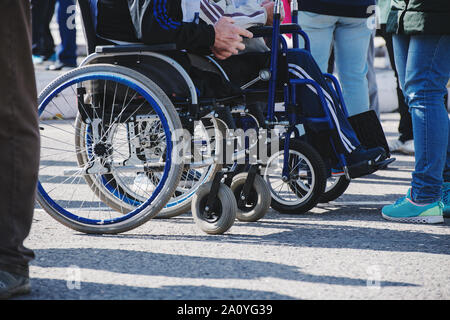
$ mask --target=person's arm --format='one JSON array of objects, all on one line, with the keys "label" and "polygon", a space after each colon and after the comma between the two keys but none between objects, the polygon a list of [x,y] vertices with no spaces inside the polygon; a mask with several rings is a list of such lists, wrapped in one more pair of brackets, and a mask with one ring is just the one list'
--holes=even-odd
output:
[{"label": "person's arm", "polygon": [[150,44],[171,43],[175,43],[178,49],[183,49],[200,52],[211,51],[220,59],[224,59],[244,48],[242,41],[242,37],[252,38],[252,33],[235,25],[230,18],[223,17],[213,25],[209,25],[203,22],[198,23],[176,21],[168,15],[169,10],[166,2],[159,2],[155,6],[155,1],[145,0],[143,5],[140,0],[128,0],[129,8],[132,19],[138,34],[138,38],[145,43]]},{"label": "person's arm", "polygon": [[193,51],[208,51],[215,41],[215,32],[213,26],[202,23],[176,21],[168,15],[169,9],[166,1],[151,1],[147,0],[142,6],[142,1],[136,0],[128,0],[130,12],[136,29],[141,33],[137,35],[143,43],[150,44],[175,43],[178,49],[185,49]]},{"label": "person's arm", "polygon": [[222,17],[227,17],[232,18],[235,24],[246,29],[253,26],[261,25],[265,25],[267,21],[267,10],[263,7],[255,0],[251,0],[244,3],[237,7],[232,3],[225,0],[216,1],[204,0],[200,0],[200,18],[209,24],[214,24]]}]

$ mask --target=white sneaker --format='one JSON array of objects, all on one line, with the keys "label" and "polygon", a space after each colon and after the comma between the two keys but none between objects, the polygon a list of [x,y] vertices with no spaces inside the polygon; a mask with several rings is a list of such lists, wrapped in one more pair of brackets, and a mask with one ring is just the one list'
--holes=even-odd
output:
[{"label": "white sneaker", "polygon": [[154,190],[154,186],[152,182],[147,176],[145,173],[138,173],[136,177],[135,177],[132,185],[131,186],[131,190],[137,194],[141,194],[150,193]]},{"label": "white sneaker", "polygon": [[414,140],[408,140],[404,142],[400,148],[399,151],[407,155],[414,155],[415,153],[414,144]]},{"label": "white sneaker", "polygon": [[415,151],[414,150],[414,141],[412,140],[408,140],[404,142],[400,142],[402,141],[398,140],[391,140],[388,142],[389,150],[392,152],[399,152],[408,155],[414,155]]}]

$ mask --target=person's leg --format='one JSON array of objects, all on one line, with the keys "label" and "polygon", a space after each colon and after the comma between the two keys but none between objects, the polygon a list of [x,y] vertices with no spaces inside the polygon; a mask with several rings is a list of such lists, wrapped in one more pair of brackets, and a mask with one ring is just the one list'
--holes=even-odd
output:
[{"label": "person's leg", "polygon": [[[333,39],[333,35],[336,21],[337,21],[337,17],[301,11],[298,14],[298,18],[299,24],[306,33],[310,41],[311,53],[323,74],[327,72]],[[300,47],[302,47],[302,38],[300,38]]]},{"label": "person's leg", "polygon": [[[311,78],[317,82],[322,88],[325,96],[326,109],[331,113],[331,118],[337,128],[336,135],[337,146],[347,155],[349,164],[354,164],[368,160],[376,160],[380,155],[384,154],[384,149],[380,148],[374,148],[368,149],[362,146],[355,133],[339,105],[338,100],[329,86],[315,60],[307,50],[296,49],[298,50],[289,50],[288,55],[288,59],[290,76],[294,78]],[[236,55],[224,60],[217,61],[225,71],[231,82],[235,85],[241,86],[256,77],[259,71],[268,67],[270,63],[270,53],[247,53],[240,55]],[[324,117],[326,112],[323,108],[318,99],[316,89],[311,86],[301,86],[297,94],[298,99],[297,102],[303,116],[312,117]],[[257,82],[252,88],[267,89],[267,82]],[[315,132],[323,132],[322,128],[314,128]],[[329,131],[326,139],[329,141]],[[323,130],[329,130],[328,127]]]},{"label": "person's leg", "polygon": [[379,108],[378,89],[375,70],[374,64],[375,56],[375,49],[374,42],[375,32],[373,31],[370,39],[367,58],[368,68],[367,77],[369,93],[369,105],[371,110],[374,110],[379,118]]},{"label": "person's leg", "polygon": [[397,86],[396,89],[398,104],[398,110],[400,114],[400,120],[398,130],[400,135],[399,139],[402,143],[413,139],[412,125],[411,114],[409,113],[409,109],[402,91],[396,66],[395,59],[394,50],[393,45],[392,34],[386,33],[386,25],[382,25],[380,30],[380,34],[386,42],[386,46],[391,67],[394,72],[395,77]]},{"label": "person's leg", "polygon": [[42,29],[41,27],[43,24],[43,5],[45,2],[37,0],[30,0],[31,7],[32,23],[32,51],[33,55],[40,56],[41,54],[40,50]]},{"label": "person's leg", "polygon": [[57,51],[57,57],[59,62],[66,66],[71,67],[76,67],[77,63],[77,56],[76,52],[77,48],[76,41],[76,30],[74,22],[75,8],[75,0],[58,0],[56,8],[57,16],[57,20],[59,27],[59,31],[61,39],[61,43]]},{"label": "person's leg", "polygon": [[[316,81],[322,89],[325,96],[326,107],[338,132],[338,136],[346,153],[350,153],[360,145],[355,133],[339,105],[338,99],[334,94],[323,76],[321,71],[315,60],[311,54],[305,50],[290,50],[288,53],[289,71],[292,78],[309,79]],[[296,96],[302,97],[298,99],[302,107],[304,114],[309,117],[323,117],[326,112],[321,105],[316,90],[313,86],[309,85],[300,87]]]},{"label": "person's leg", "polygon": [[42,57],[42,61],[47,58],[51,56],[54,52],[54,45],[53,38],[50,32],[49,25],[51,18],[53,14],[54,0],[31,0],[32,29],[32,51],[33,55]]},{"label": "person's leg", "polygon": [[396,89],[398,105],[398,111],[400,115],[399,125],[398,126],[399,138],[389,142],[389,147],[392,152],[399,151],[406,154],[414,154],[413,136],[411,115],[401,88],[396,66],[395,61],[392,37],[392,34],[386,33],[386,26],[384,23],[379,30],[379,34],[385,41],[391,67],[394,72],[396,83]]},{"label": "person's leg", "polygon": [[[336,147],[345,154],[349,166],[355,165],[369,160],[376,161],[385,159],[385,151],[383,147],[376,146],[371,148],[367,148],[361,144],[356,132],[350,123],[341,107],[339,99],[326,80],[311,54],[305,50],[294,50],[288,51],[289,73],[292,78],[308,79],[313,80],[319,85],[324,95],[325,105],[321,105],[318,95],[317,88],[312,85],[300,86],[297,90],[296,94],[297,98],[296,104],[301,108],[302,115],[306,117],[323,117],[328,114],[335,128]],[[314,145],[319,148],[324,147],[322,144],[326,144],[330,137],[330,131],[324,131],[318,126],[312,123],[305,124],[314,131]],[[322,132],[327,132],[326,136],[320,137]],[[377,131],[371,134],[376,135]],[[322,151],[326,152],[326,148]]]},{"label": "person's leg", "polygon": [[0,177],[0,289],[1,295],[6,294],[7,287],[15,278],[7,277],[9,273],[28,279],[28,264],[34,257],[33,251],[24,247],[23,242],[29,233],[32,221],[39,160],[39,135],[37,111],[37,98],[34,71],[31,56],[31,26],[29,0],[6,0],[0,2],[0,65],[0,124],[0,167],[2,171]]},{"label": "person's leg", "polygon": [[443,177],[445,183],[450,183],[450,118],[449,121],[449,134],[448,139],[449,143],[447,148],[445,164],[444,168]]},{"label": "person's leg", "polygon": [[412,198],[419,203],[427,203],[438,201],[441,197],[441,189],[443,181],[443,171],[445,166],[447,155],[449,122],[448,115],[443,103],[450,72],[450,62],[448,58],[448,52],[450,52],[450,36],[412,36],[410,41],[406,68],[404,89],[412,117],[415,149],[415,168],[412,181]]},{"label": "person's leg", "polygon": [[42,30],[42,47],[44,50],[44,58],[47,60],[55,54],[55,45],[53,37],[50,28],[50,24],[53,18],[54,13],[55,9],[55,0],[42,0],[45,4],[45,8],[43,14],[43,25],[41,26]]},{"label": "person's leg", "polygon": [[368,69],[367,56],[372,31],[367,24],[367,19],[359,18],[352,18],[340,17],[336,25],[334,41],[335,57],[336,65],[338,76],[342,86],[344,100],[346,104],[349,116],[355,115],[369,110],[369,95],[368,82],[366,77]]},{"label": "person's leg", "polygon": [[400,119],[398,129],[400,136],[399,135],[399,140],[404,143],[404,142],[408,141],[413,140],[412,119],[402,91],[400,88],[397,88],[397,93],[399,104],[398,110],[399,110],[400,115]]},{"label": "person's leg", "polygon": [[[443,180],[444,180],[442,192],[442,201],[444,205],[443,211],[444,217],[450,217],[450,128],[449,130],[449,136],[448,138],[449,144],[447,148],[445,164],[443,174]],[[450,118],[449,120],[449,129],[450,127]]]},{"label": "person's leg", "polygon": [[400,120],[398,130],[400,135],[399,139],[402,143],[413,139],[412,121],[408,106],[406,103],[404,95],[399,83],[398,79],[398,75],[396,70],[395,63],[392,45],[392,40],[387,42],[388,50],[390,56],[393,58],[390,58],[392,67],[395,72],[397,83],[397,88],[396,88],[398,103],[398,108],[400,115]]},{"label": "person's leg", "polygon": [[396,36],[394,38],[394,46],[396,62],[400,80],[411,112],[415,147],[415,166],[411,187],[406,196],[400,199],[393,205],[383,207],[382,212],[383,217],[390,220],[406,222],[427,223],[443,223],[441,197],[443,182],[443,175],[448,173],[447,157],[449,153],[449,121],[447,112],[442,103],[446,90],[445,86],[449,78],[450,70],[450,62],[447,55],[450,48],[450,36]]}]

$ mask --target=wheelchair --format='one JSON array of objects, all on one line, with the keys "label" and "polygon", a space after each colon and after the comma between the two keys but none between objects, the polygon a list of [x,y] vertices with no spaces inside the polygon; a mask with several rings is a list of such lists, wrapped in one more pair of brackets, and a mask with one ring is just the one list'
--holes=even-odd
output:
[{"label": "wheelchair", "polygon": [[[228,76],[215,60],[207,56],[178,54],[174,45],[117,44],[97,36],[95,30],[96,0],[78,0],[89,54],[79,67],[60,76],[48,85],[39,95],[39,106],[41,141],[41,159],[36,199],[42,208],[58,221],[73,229],[84,233],[113,234],[131,230],[154,218],[170,218],[191,210],[196,225],[207,234],[221,234],[230,229],[236,219],[243,221],[259,221],[271,207],[282,213],[305,213],[320,203],[334,200],[345,191],[351,179],[374,172],[395,160],[389,158],[379,163],[365,163],[355,168],[349,167],[342,152],[338,151],[331,136],[326,139],[334,152],[331,157],[345,172],[344,176],[332,178],[327,154],[319,152],[307,134],[302,134],[301,126],[309,121],[322,122],[334,131],[334,125],[329,116],[318,119],[300,117],[294,109],[295,87],[311,85],[316,88],[323,107],[324,101],[322,90],[314,81],[306,79],[289,79],[281,89],[277,84],[278,58],[287,54],[287,43],[282,34],[292,34],[297,49],[299,35],[305,39],[305,49],[309,50],[309,40],[298,24],[280,25],[280,12],[275,11],[273,27],[252,28],[254,37],[270,37],[272,45],[269,69],[261,71],[258,77],[237,90],[231,88],[219,97],[207,97],[199,95],[198,85],[186,68],[183,60],[188,55],[190,63],[210,76],[207,80],[227,84]],[[331,75],[326,75],[338,96],[342,97],[337,80]],[[271,153],[261,158],[257,150],[262,145],[271,146]],[[267,83],[265,90],[251,88],[256,81]],[[252,137],[235,135],[238,130],[254,132]],[[363,139],[370,140],[373,135],[359,128]],[[380,145],[378,141],[364,141],[369,144]],[[296,17],[295,0],[292,17]],[[280,1],[276,1],[276,8],[280,10]],[[381,143],[389,151],[384,139]]]}]

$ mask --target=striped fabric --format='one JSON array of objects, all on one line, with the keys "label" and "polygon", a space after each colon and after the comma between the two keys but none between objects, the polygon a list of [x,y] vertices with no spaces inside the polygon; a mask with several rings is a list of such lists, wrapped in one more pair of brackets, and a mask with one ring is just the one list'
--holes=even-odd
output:
[{"label": "striped fabric", "polygon": [[214,1],[212,0],[200,0],[200,18],[209,24],[214,24],[223,16],[232,18],[238,26],[245,28],[258,25],[264,25],[267,19],[265,11],[256,0],[251,0],[241,1],[239,7],[233,1],[225,0]]},{"label": "striped fabric", "polygon": [[160,27],[166,30],[171,29],[176,29],[182,24],[179,22],[175,21],[168,16],[167,11],[167,0],[153,0],[153,13],[156,20]]}]

